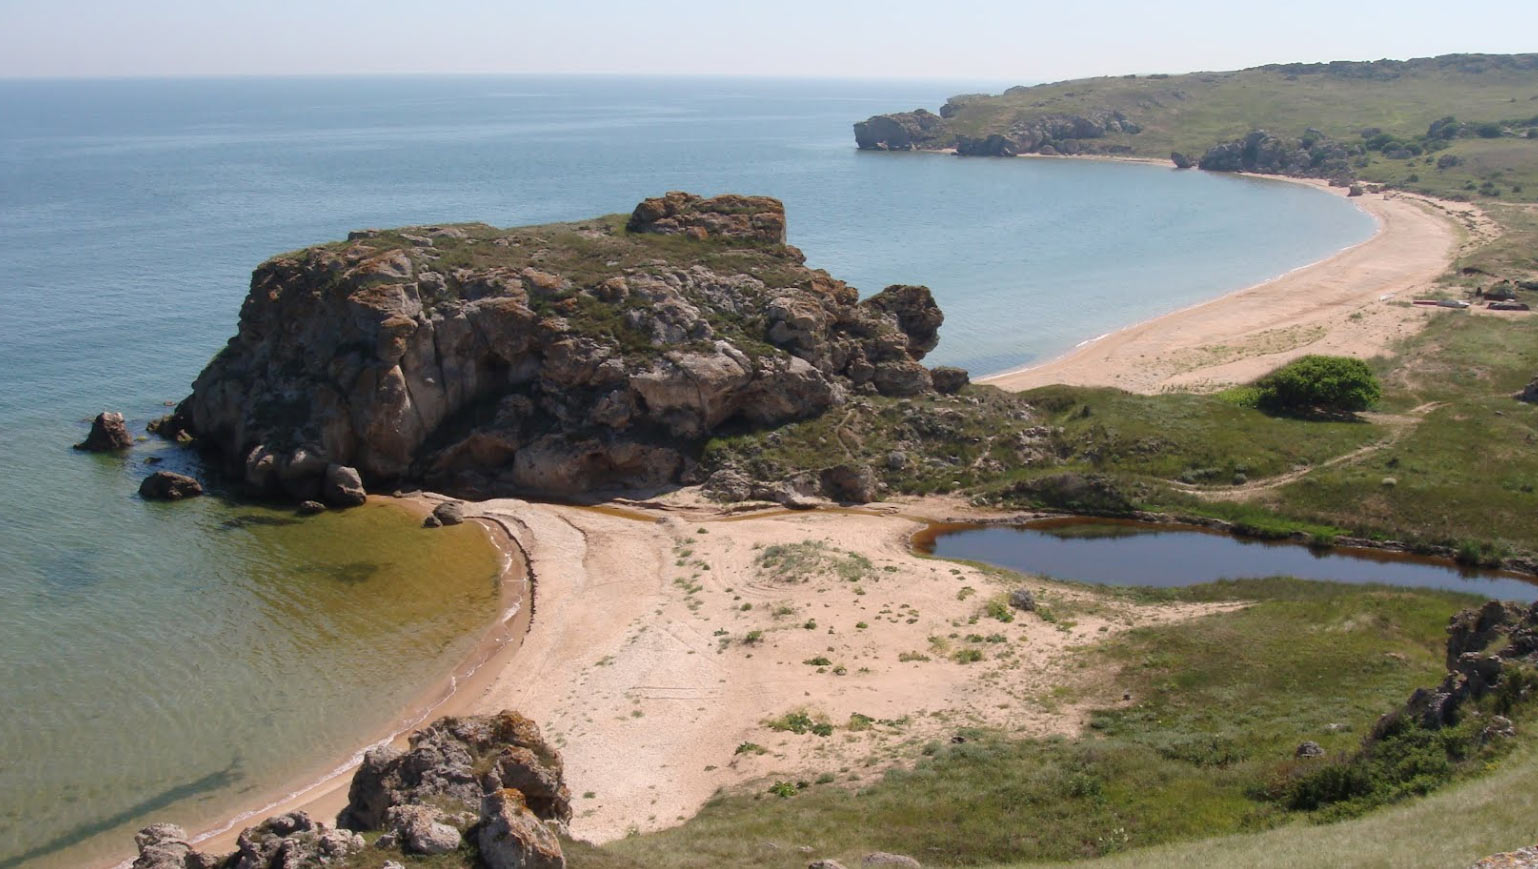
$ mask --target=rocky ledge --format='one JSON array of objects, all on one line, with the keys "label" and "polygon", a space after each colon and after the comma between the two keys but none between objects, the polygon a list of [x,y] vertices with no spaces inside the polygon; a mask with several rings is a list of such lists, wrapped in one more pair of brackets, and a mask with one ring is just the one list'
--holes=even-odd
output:
[{"label": "rocky ledge", "polygon": [[411,481],[469,498],[516,494],[570,495],[595,490],[655,488],[698,481],[700,447],[713,433],[767,428],[822,414],[853,395],[918,396],[960,387],[966,377],[947,370],[937,379],[919,361],[936,345],[943,316],[926,287],[894,285],[861,302],[857,289],[805,264],[800,251],[786,244],[784,206],[766,197],[722,196],[708,199],[676,192],[642,202],[633,213],[568,224],[509,229],[473,224],[353,232],[347,240],[278,256],[255,269],[235,337],[208,365],[164,428],[191,436],[257,495],[343,504],[360,502],[366,490]]}]

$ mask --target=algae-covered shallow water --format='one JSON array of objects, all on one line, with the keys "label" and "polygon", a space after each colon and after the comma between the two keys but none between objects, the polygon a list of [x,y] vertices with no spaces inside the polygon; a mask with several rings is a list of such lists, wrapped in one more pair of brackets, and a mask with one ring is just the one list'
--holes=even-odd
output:
[{"label": "algae-covered shallow water", "polygon": [[1015,83],[439,77],[302,79],[0,81],[0,473],[11,503],[0,514],[0,815],[0,866],[78,866],[129,847],[129,830],[150,819],[190,820],[285,785],[348,753],[466,650],[496,609],[490,552],[470,528],[429,535],[402,516],[375,508],[288,525],[288,516],[206,500],[174,506],[143,504],[134,495],[151,443],[123,459],[70,452],[100,409],[124,411],[136,430],[186,394],[191,379],[233,333],[252,267],[274,253],[343,237],[353,228],[475,220],[510,226],[611,214],[669,189],[770,194],[787,202],[791,239],[818,265],[870,292],[892,282],[928,282],[948,315],[933,362],[968,365],[980,374],[1046,357],[1108,330],[1285,272],[1368,237],[1372,221],[1341,199],[1293,185],[1135,165],[1045,160],[965,160],[937,155],[856,153],[850,122],[898,107],[937,106],[953,93],[993,90]]},{"label": "algae-covered shallow water", "polygon": [[130,459],[87,458],[89,483],[120,496],[92,499],[90,520],[65,523],[44,515],[13,517],[6,530],[30,540],[25,562],[0,585],[0,673],[0,701],[6,710],[0,736],[1,865],[79,866],[94,858],[118,855],[147,816],[198,828],[251,803],[261,803],[353,753],[362,738],[377,738],[472,647],[498,611],[500,558],[475,525],[425,531],[411,513],[385,502],[297,521],[290,511],[231,506],[213,497],[173,505],[145,505],[125,495],[139,471]]}]

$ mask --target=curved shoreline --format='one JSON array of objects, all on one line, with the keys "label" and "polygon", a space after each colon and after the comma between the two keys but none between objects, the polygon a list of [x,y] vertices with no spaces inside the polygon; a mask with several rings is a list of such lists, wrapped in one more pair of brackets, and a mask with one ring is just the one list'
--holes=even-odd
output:
[{"label": "curved shoreline", "polygon": [[[1450,220],[1431,215],[1419,202],[1422,198],[1393,194],[1364,196],[1355,202],[1379,224],[1373,236],[1280,276],[1089,339],[1062,356],[1042,364],[997,373],[978,379],[1014,391],[1052,383],[1116,386],[1138,392],[1156,392],[1173,387],[1212,386],[1218,377],[1237,376],[1249,366],[1275,367],[1274,354],[1263,354],[1170,372],[1162,370],[1172,354],[1198,350],[1214,343],[1325,319],[1345,321],[1342,307],[1361,307],[1371,294],[1386,302],[1379,287],[1386,279],[1401,293],[1441,274],[1452,261],[1456,238]],[[466,519],[481,519],[489,540],[503,552],[503,599],[499,614],[471,654],[393,721],[388,734],[365,744],[340,764],[331,766],[302,786],[228,818],[192,839],[216,851],[232,850],[241,825],[277,813],[303,808],[326,820],[345,804],[348,776],[369,748],[401,741],[430,716],[492,710],[515,700],[553,707],[552,687],[509,683],[512,662],[532,624],[534,555],[525,548],[516,530],[506,525],[520,512],[507,502],[477,505],[487,512]],[[1413,213],[1441,228],[1430,234],[1446,242],[1432,263],[1423,259],[1399,269],[1340,299],[1307,300],[1312,320],[1293,322],[1300,314],[1283,310],[1246,318],[1237,306],[1257,299],[1286,302],[1289,290],[1306,281],[1350,281],[1361,269],[1393,258],[1381,244],[1392,237],[1396,247],[1424,247],[1426,235],[1399,232]],[[574,640],[570,615],[557,614],[558,624],[537,644],[530,671],[554,669],[549,647]],[[1429,315],[1421,309],[1376,306],[1397,313],[1397,322],[1423,321]],[[572,589],[559,590],[563,579],[557,570],[555,606],[570,607]],[[1312,352],[1326,337],[1282,351],[1282,355]],[[508,593],[514,581],[523,583],[523,597],[509,607]],[[598,822],[597,839],[618,835],[611,824]],[[1165,341],[1153,362],[1137,352]],[[1328,189],[1321,181],[1261,176]],[[426,496],[401,502],[408,509],[432,502]],[[1386,349],[1387,343],[1365,345],[1357,340],[1349,349]],[[1368,263],[1341,263],[1364,251]],[[1151,163],[1160,161],[1120,158],[1089,158]],[[1084,159],[1021,155],[1043,159]],[[741,519],[770,518],[751,514]]]},{"label": "curved shoreline", "polygon": [[[1424,324],[1431,313],[1406,305],[1414,291],[1429,289],[1454,261],[1461,232],[1447,212],[1478,213],[1472,207],[1393,192],[1352,197],[1355,205],[1373,217],[1379,227],[1373,236],[1322,259],[1270,279],[1097,336],[1052,360],[980,377],[977,381],[1015,392],[1053,384],[1115,387],[1147,395],[1172,389],[1210,391],[1254,379],[1297,356],[1318,352],[1365,357],[1380,355]],[[1309,186],[1345,197],[1345,191],[1316,180],[1259,176]]]},{"label": "curved shoreline", "polygon": [[[303,810],[328,824],[345,805],[352,774],[368,751],[387,745],[404,746],[408,735],[431,718],[480,711],[475,701],[488,684],[510,664],[531,626],[534,606],[533,577],[530,561],[515,534],[494,516],[467,516],[484,530],[488,544],[500,554],[498,610],[493,621],[483,629],[474,647],[453,663],[452,669],[431,684],[393,717],[382,731],[360,735],[359,746],[343,760],[324,763],[279,790],[270,791],[231,814],[220,813],[218,822],[198,829],[187,841],[220,854],[236,850],[236,838],[245,826],[284,812]],[[397,507],[423,519],[438,499],[421,496],[388,499]],[[132,856],[120,860],[94,864],[99,869],[130,869]]]}]

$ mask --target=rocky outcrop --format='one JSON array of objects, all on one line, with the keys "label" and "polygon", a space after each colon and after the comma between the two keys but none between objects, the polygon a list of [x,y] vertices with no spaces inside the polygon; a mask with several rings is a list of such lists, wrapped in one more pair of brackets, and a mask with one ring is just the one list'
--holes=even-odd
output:
[{"label": "rocky outcrop", "polygon": [[932,389],[930,373],[919,362],[937,340],[942,316],[927,288],[897,285],[860,302],[857,290],[804,264],[800,252],[784,243],[784,207],[767,197],[668,195],[641,203],[628,218],[509,230],[477,225],[360,231],[343,241],[277,257],[255,270],[237,334],[199,377],[166,429],[190,433],[254,494],[344,506],[362,502],[368,489],[407,480],[466,497],[518,494],[568,495],[597,489],[652,488],[694,481],[699,446],[719,429],[769,427],[823,413],[860,390],[911,397]]},{"label": "rocky outcrop", "polygon": [[1197,163],[1182,152],[1175,151],[1171,153],[1171,160],[1176,169],[1183,170],[1193,168]]},{"label": "rocky outcrop", "polygon": [[1116,134],[1137,135],[1142,127],[1119,111],[1106,110],[1079,114],[1018,114],[1005,131],[981,137],[957,136],[955,142],[956,152],[963,156],[995,156],[1006,157],[1032,153],[1051,155],[1068,155],[1123,152],[1125,148],[1104,147],[1097,141]]},{"label": "rocky outcrop", "polygon": [[178,500],[201,496],[204,490],[200,482],[194,478],[178,473],[163,470],[154,472],[143,480],[139,489],[140,497],[146,500]]},{"label": "rocky outcrop", "polygon": [[1520,401],[1531,403],[1538,404],[1538,378],[1533,378],[1515,397]]},{"label": "rocky outcrop", "polygon": [[483,820],[477,835],[480,856],[487,869],[564,869],[565,863],[559,841],[551,830],[526,805],[523,795],[516,789],[506,788],[485,796],[481,811]]},{"label": "rocky outcrop", "polygon": [[389,823],[391,810],[401,806],[428,803],[441,808],[450,807],[473,811],[485,794],[508,787],[519,789],[531,810],[541,819],[563,825],[571,819],[570,796],[565,784],[559,753],[542,739],[536,724],[513,711],[491,716],[446,717],[412,735],[407,751],[384,747],[369,751],[350,785],[348,805],[337,818],[340,826],[354,830],[381,829]]},{"label": "rocky outcrop", "polygon": [[86,439],[74,445],[74,449],[83,451],[96,452],[118,451],[130,448],[133,444],[133,438],[127,428],[124,416],[120,413],[108,411],[100,414],[94,419]]},{"label": "rocky outcrop", "polygon": [[954,136],[944,118],[922,108],[911,112],[877,115],[853,125],[858,148],[865,150],[908,151],[918,149],[939,149],[947,147],[954,143]]},{"label": "rocky outcrop", "polygon": [[132,864],[132,869],[213,869],[221,863],[223,859],[196,851],[189,843],[187,833],[179,826],[168,824],[156,824],[141,830],[133,837],[139,854]]},{"label": "rocky outcrop", "polygon": [[[441,865],[483,865],[492,869],[507,867],[565,867],[558,834],[570,817],[569,795],[563,782],[560,755],[542,739],[534,723],[512,711],[493,715],[442,718],[410,737],[410,750],[375,749],[352,778],[348,804],[335,827],[316,821],[302,810],[274,816],[240,833],[234,854],[214,855],[195,851],[182,828],[164,824],[146,827],[134,837],[139,853],[132,869],[314,869],[343,865],[400,866],[406,855],[430,857],[466,852]],[[467,840],[479,848],[480,864],[468,862]],[[370,847],[361,832],[382,832]]]},{"label": "rocky outcrop", "polygon": [[1288,139],[1274,136],[1263,130],[1255,130],[1241,139],[1213,146],[1200,159],[1198,166],[1201,170],[1223,172],[1246,172],[1320,178],[1334,178],[1349,177],[1352,173],[1350,164],[1351,150],[1314,130],[1307,131],[1300,139]]},{"label": "rocky outcrop", "polygon": [[295,811],[270,818],[258,825],[242,832],[237,841],[237,852],[225,863],[231,869],[305,869],[337,864],[366,847],[361,835],[345,830],[340,830],[312,819],[304,811]]},{"label": "rocky outcrop", "polygon": [[[1378,738],[1407,720],[1423,728],[1436,729],[1458,723],[1467,704],[1503,687],[1516,667],[1538,667],[1538,604],[1527,605],[1490,601],[1477,610],[1463,610],[1449,621],[1446,654],[1448,674],[1436,687],[1416,689],[1402,709],[1384,715],[1375,726],[1370,740]],[[1495,730],[1510,729],[1510,722],[1506,721]]]},{"label": "rocky outcrop", "polygon": [[665,234],[683,234],[697,240],[720,239],[755,241],[783,245],[786,241],[786,224],[783,206],[779,201],[768,197],[725,195],[707,199],[685,192],[673,191],[664,196],[644,200],[635,208],[627,225],[629,232]]}]

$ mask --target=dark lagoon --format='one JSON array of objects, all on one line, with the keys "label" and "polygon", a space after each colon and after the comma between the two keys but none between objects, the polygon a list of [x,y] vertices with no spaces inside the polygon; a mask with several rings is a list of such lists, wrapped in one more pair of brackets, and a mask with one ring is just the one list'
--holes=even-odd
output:
[{"label": "dark lagoon", "polygon": [[921,534],[916,543],[921,551],[945,558],[975,560],[1022,572],[1081,582],[1120,586],[1178,587],[1220,580],[1282,576],[1358,584],[1379,584],[1458,591],[1506,600],[1531,601],[1538,597],[1538,583],[1507,573],[1466,568],[1448,561],[1363,549],[1319,549],[1296,543],[1248,539],[1197,528],[1116,521],[1071,519],[1042,521],[1021,526],[939,527],[931,534]]}]

